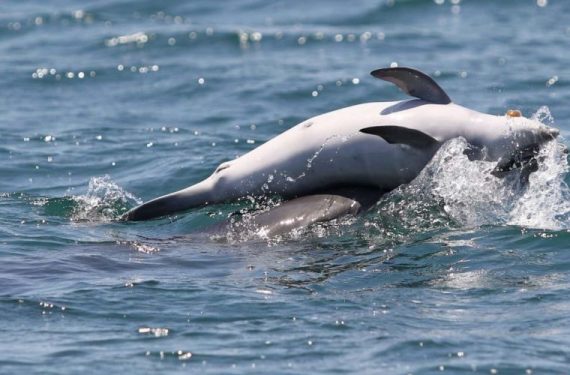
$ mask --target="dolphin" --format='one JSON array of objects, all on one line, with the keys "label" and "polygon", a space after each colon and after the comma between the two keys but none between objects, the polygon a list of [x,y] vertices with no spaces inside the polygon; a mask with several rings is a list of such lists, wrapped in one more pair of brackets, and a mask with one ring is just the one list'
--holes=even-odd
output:
[{"label": "dolphin", "polygon": [[557,137],[560,131],[534,120],[523,117],[519,111],[511,111],[502,116],[481,113],[454,103],[440,86],[428,75],[409,67],[394,67],[374,70],[372,76],[392,83],[414,99],[399,101],[363,103],[322,114],[304,121],[238,158],[219,165],[208,178],[184,189],[159,197],[132,209],[123,215],[121,219],[136,221],[156,218],[192,208],[231,201],[248,196],[278,195],[286,199],[281,205],[258,216],[255,223],[259,226],[269,228],[271,233],[283,233],[293,228],[360,212],[370,207],[385,193],[413,180],[427,164],[443,143],[453,138],[462,137],[472,146],[470,158],[498,162],[493,174],[499,178],[516,168],[527,175],[536,170],[536,155],[543,144]]}]

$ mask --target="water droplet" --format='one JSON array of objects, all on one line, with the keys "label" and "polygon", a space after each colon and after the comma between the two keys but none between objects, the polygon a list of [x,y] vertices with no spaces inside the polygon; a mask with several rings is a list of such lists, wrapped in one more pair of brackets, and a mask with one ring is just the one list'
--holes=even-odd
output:
[{"label": "water droplet", "polygon": [[255,42],[260,42],[262,39],[262,34],[259,32],[255,32],[251,33],[251,40]]},{"label": "water droplet", "polygon": [[553,85],[557,82],[558,82],[559,78],[557,75],[555,75],[549,79],[546,84],[547,87],[549,87]]},{"label": "water droplet", "polygon": [[368,31],[366,31],[360,35],[360,40],[361,42],[365,42],[372,38],[372,33]]}]

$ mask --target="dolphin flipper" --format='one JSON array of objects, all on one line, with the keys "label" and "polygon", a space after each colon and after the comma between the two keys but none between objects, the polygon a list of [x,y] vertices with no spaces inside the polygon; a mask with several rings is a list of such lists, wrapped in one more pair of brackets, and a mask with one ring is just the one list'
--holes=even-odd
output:
[{"label": "dolphin flipper", "polygon": [[391,144],[405,144],[420,149],[431,148],[440,145],[439,141],[427,134],[417,130],[398,126],[392,126],[389,125],[385,126],[374,126],[361,129],[360,132],[367,134],[376,135],[382,138],[387,142]]},{"label": "dolphin flipper", "polygon": [[371,75],[377,78],[393,83],[401,89],[405,93],[411,96],[436,104],[448,104],[452,101],[442,88],[429,76],[415,69],[404,67],[396,67],[392,68],[383,68],[372,71]]},{"label": "dolphin flipper", "polygon": [[225,231],[241,232],[254,230],[265,237],[272,237],[285,234],[295,229],[304,228],[316,223],[328,221],[345,216],[355,216],[367,210],[375,204],[382,195],[382,192],[374,188],[342,188],[318,194],[304,196],[286,201],[264,212],[245,218],[238,222],[233,224],[225,222],[212,228],[209,232],[219,233]]}]

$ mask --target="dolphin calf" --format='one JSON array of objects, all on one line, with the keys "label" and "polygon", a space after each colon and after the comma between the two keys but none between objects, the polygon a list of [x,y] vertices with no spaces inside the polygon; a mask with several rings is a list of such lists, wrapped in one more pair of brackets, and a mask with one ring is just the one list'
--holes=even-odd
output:
[{"label": "dolphin calf", "polygon": [[211,176],[187,188],[152,200],[132,209],[122,216],[124,220],[147,220],[206,205],[231,201],[247,196],[279,195],[285,199],[284,204],[259,216],[258,225],[275,229],[275,233],[348,214],[355,214],[370,207],[385,193],[413,180],[426,165],[444,142],[462,136],[472,147],[472,158],[497,162],[493,175],[501,177],[513,169],[520,169],[527,175],[536,169],[536,155],[541,145],[557,137],[559,131],[534,120],[523,117],[518,111],[510,111],[502,117],[478,112],[453,103],[443,89],[429,76],[413,68],[397,67],[374,70],[372,76],[393,83],[414,99],[386,102],[373,102],[351,106],[313,117],[295,126],[235,160],[223,163],[217,167]]}]

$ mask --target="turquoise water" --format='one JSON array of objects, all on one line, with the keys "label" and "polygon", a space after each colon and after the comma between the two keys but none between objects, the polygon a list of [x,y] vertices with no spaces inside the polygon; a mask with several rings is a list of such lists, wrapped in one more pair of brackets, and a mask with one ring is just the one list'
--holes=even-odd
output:
[{"label": "turquoise water", "polygon": [[526,189],[513,181],[490,178],[491,163],[466,161],[461,139],[447,143],[417,180],[385,197],[365,216],[318,226],[267,241],[246,233],[212,237],[202,231],[248,203],[209,207],[167,219],[138,223],[115,222],[121,213],[141,202],[181,188],[205,177],[220,163],[244,153],[308,117],[357,103],[405,98],[396,88],[368,76],[370,70],[395,64],[418,67],[435,77],[456,103],[496,115],[515,107],[561,129],[562,137],[569,137],[570,95],[568,52],[570,45],[570,2],[560,0],[454,1],[226,1],[29,1],[0,3],[0,159],[0,374],[39,374],[187,372],[208,373],[355,373],[426,374],[433,373],[566,374],[570,367],[570,256],[568,252],[570,217],[567,162],[560,145],[551,144],[542,151],[543,162]]}]

